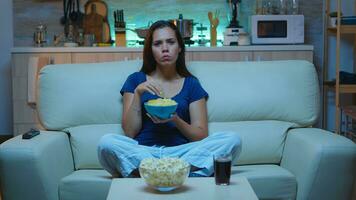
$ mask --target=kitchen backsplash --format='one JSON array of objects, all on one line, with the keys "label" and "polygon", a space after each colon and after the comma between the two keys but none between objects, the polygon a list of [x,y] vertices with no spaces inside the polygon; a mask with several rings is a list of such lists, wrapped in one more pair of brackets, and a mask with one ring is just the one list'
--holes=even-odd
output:
[{"label": "kitchen backsplash", "polygon": [[[179,14],[183,14],[183,18],[188,19],[193,19],[195,24],[194,29],[193,40],[196,40],[201,32],[196,29],[201,25],[208,28],[203,33],[208,40],[210,38],[208,12],[210,11],[214,12],[218,10],[219,14],[218,39],[223,39],[223,32],[228,24],[231,17],[231,13],[228,5],[227,0],[163,0],[123,0],[119,1],[115,0],[106,0],[109,10],[109,21],[112,34],[114,38],[114,23],[113,12],[117,9],[123,9],[124,11],[127,27],[132,29],[147,26],[150,21],[155,21],[161,19],[177,19]],[[63,2],[59,0],[13,0],[14,10],[14,40],[15,46],[32,46],[33,37],[33,33],[37,24],[41,22],[47,25],[48,35],[49,41],[53,40],[53,36],[62,33],[64,29],[60,23],[60,19],[63,15]],[[254,13],[254,1],[244,0],[239,9],[239,20],[241,25],[248,29],[249,25],[249,16]],[[131,31],[127,31],[127,40],[134,40],[138,39],[137,34]],[[88,1],[80,0],[81,10],[84,10],[84,4]]]},{"label": "kitchen backsplash", "polygon": [[[198,23],[201,23],[208,28],[204,33],[209,40],[209,23],[207,12],[212,11],[219,10],[219,15],[220,23],[218,27],[218,39],[221,39],[223,32],[229,21],[228,0],[135,0],[105,0],[109,8],[109,18],[111,29],[113,31],[113,11],[117,9],[123,9],[125,13],[125,19],[129,26],[139,28],[137,27],[146,26],[149,21],[154,21],[158,19],[169,19],[178,18],[178,14],[182,13],[184,18],[191,19]],[[58,35],[64,31],[63,27],[60,23],[60,19],[63,15],[63,2],[60,0],[13,0],[14,18],[14,46],[33,46],[33,35],[36,25],[42,22],[47,25],[48,35],[50,45],[54,35]],[[322,49],[322,23],[323,19],[322,14],[323,1],[317,0],[299,0],[299,12],[305,16],[305,43],[314,45],[315,61],[317,65],[321,63]],[[239,21],[249,32],[249,18],[255,11],[255,0],[243,0],[239,9]],[[127,31],[127,38],[137,39],[137,35],[131,31]],[[197,24],[194,29],[194,40],[200,34],[196,29]],[[82,10],[87,0],[80,0]]]}]

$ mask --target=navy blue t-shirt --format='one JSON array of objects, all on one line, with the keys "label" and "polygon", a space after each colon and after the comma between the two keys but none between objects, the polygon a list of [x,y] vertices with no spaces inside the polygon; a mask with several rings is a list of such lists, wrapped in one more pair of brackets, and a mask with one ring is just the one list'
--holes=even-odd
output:
[{"label": "navy blue t-shirt", "polygon": [[[146,115],[146,111],[143,104],[149,100],[159,98],[159,96],[150,94],[149,92],[145,92],[141,95],[142,119],[142,127],[140,131],[134,139],[138,141],[142,145],[151,146],[155,145],[162,146],[174,146],[187,143],[190,141],[183,135],[182,135],[173,122],[169,122],[160,124],[153,123],[151,119]],[[202,87],[197,78],[191,76],[185,77],[184,81],[183,86],[180,92],[171,99],[175,100],[178,104],[176,112],[179,117],[188,123],[190,123],[189,106],[192,102],[199,100],[203,98],[208,98],[208,94]],[[128,77],[122,88],[120,92],[122,96],[126,92],[130,93],[134,93],[135,88],[141,83],[146,81],[146,74],[142,72],[135,72]]]}]

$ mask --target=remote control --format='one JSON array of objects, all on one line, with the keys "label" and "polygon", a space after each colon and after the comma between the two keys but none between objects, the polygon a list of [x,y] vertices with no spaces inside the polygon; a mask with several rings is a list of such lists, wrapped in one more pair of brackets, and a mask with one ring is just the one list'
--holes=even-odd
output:
[{"label": "remote control", "polygon": [[30,139],[40,134],[40,131],[35,129],[32,129],[22,135],[22,139]]}]

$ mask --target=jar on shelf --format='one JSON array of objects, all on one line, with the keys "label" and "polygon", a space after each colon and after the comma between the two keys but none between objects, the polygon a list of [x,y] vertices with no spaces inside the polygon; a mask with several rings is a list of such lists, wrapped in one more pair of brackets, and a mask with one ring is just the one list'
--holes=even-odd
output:
[{"label": "jar on shelf", "polygon": [[299,14],[299,0],[290,0],[292,1],[291,4],[291,14],[295,15]]},{"label": "jar on shelf", "polygon": [[288,14],[288,10],[287,5],[288,5],[287,0],[280,0],[280,13],[281,15],[285,15]]},{"label": "jar on shelf", "polygon": [[264,0],[262,4],[262,13],[268,15],[276,15],[280,14],[280,0]]}]

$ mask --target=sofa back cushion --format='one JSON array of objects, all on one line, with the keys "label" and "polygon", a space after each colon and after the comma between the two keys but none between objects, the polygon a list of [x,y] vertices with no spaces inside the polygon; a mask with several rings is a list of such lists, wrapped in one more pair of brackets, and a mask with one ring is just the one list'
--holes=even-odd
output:
[{"label": "sofa back cushion", "polygon": [[267,120],[275,120],[292,122],[302,126],[308,126],[314,124],[318,118],[319,110],[319,91],[317,75],[313,64],[306,61],[296,60],[288,61],[274,61],[252,62],[192,62],[190,66],[191,72],[198,77],[203,86],[209,94],[208,107],[209,122],[225,122],[244,121]]},{"label": "sofa back cushion", "polygon": [[[300,126],[310,126],[316,121],[319,111],[319,92],[317,76],[313,64],[306,61],[265,61],[263,62],[191,62],[188,67],[194,75],[199,78],[200,82],[210,95],[208,102],[208,113],[210,122],[229,122],[240,121],[273,120],[286,121],[298,124]],[[83,125],[98,124],[113,124],[121,122],[122,100],[119,92],[128,75],[139,70],[142,61],[123,61],[121,62],[82,64],[61,64],[44,67],[40,73],[38,106],[40,119],[45,128],[52,130],[56,130]]]},{"label": "sofa back cushion", "polygon": [[255,164],[278,164],[280,163],[284,147],[284,142],[286,138],[289,129],[295,126],[295,124],[289,122],[277,121],[243,121],[239,122],[213,122],[209,123],[209,133],[215,133],[213,132],[223,131],[232,132],[239,135],[241,137],[242,145],[241,153],[236,163],[232,163],[236,165]]},{"label": "sofa back cushion", "polygon": [[83,125],[98,124],[116,124],[121,122],[122,104],[122,98],[120,91],[123,84],[129,75],[134,72],[139,70],[142,62],[136,60],[133,61],[81,64],[66,64],[50,65],[45,67],[40,71],[39,82],[39,92],[38,105],[39,115],[41,122],[46,129],[53,130],[61,130],[65,128]]}]

